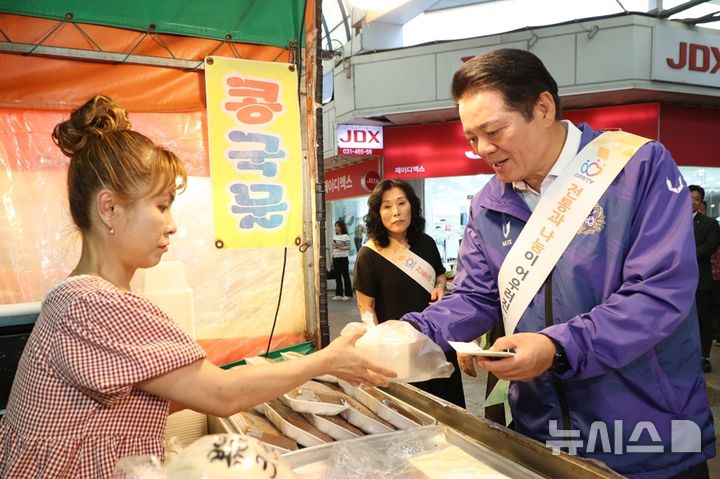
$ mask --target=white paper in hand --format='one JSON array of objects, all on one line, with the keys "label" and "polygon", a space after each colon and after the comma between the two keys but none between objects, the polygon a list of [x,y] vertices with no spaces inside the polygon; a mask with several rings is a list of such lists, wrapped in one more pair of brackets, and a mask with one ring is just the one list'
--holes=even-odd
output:
[{"label": "white paper in hand", "polygon": [[458,353],[478,356],[495,357],[500,358],[511,357],[515,355],[515,353],[511,351],[494,351],[483,349],[475,342],[464,342],[448,341],[448,343]]}]

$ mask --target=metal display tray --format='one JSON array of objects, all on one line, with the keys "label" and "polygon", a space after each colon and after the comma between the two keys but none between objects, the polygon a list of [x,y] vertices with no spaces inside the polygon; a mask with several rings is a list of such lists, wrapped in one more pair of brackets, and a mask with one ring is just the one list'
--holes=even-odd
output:
[{"label": "metal display tray", "polygon": [[[393,424],[393,426],[399,429],[410,429],[414,427],[411,421],[405,418],[399,413],[395,411],[383,401],[378,400],[369,396],[367,392],[362,392],[361,388],[361,393],[365,395],[367,401],[363,401],[355,397],[355,399],[362,403],[375,414],[385,420]],[[420,426],[426,426],[435,425],[437,422],[435,418],[429,414],[417,408],[378,388],[372,388],[393,403],[413,415],[420,421]],[[399,423],[404,427],[397,427]]]},{"label": "metal display tray", "polygon": [[[487,466],[493,472],[476,475],[465,472],[455,476],[466,478],[476,477],[491,478],[527,478],[531,479],[543,477],[520,465],[512,462],[490,449],[447,426],[424,426],[415,429],[375,435],[312,447],[288,453],[283,455],[298,478],[326,478],[331,479],[391,477],[397,479],[438,476],[424,476],[421,470],[415,468],[410,464],[409,459],[442,450],[451,446],[455,446]],[[450,468],[446,477],[453,477]]]}]

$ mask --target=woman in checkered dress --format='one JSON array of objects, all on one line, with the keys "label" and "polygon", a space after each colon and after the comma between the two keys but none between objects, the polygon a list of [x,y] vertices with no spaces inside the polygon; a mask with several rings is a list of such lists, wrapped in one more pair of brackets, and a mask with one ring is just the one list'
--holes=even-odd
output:
[{"label": "woman in checkered dress", "polygon": [[130,292],[130,281],[137,268],[148,268],[158,263],[176,229],[170,210],[176,192],[183,191],[187,177],[184,165],[176,155],[152,143],[146,136],[131,130],[127,113],[105,96],[96,96],[71,114],[70,119],[57,125],[52,136],[63,152],[70,157],[68,188],[71,215],[83,238],[80,260],[68,278],[49,292],[20,361],[4,418],[0,422],[0,478],[109,478],[119,457],[150,454],[162,457],[165,425],[170,401],[208,414],[227,416],[273,398],[318,375],[329,372],[355,383],[386,384],[384,376],[394,375],[359,353],[353,346],[358,334],[339,338],[328,347],[300,361],[224,371],[206,360],[204,351],[163,312],[147,300]]}]

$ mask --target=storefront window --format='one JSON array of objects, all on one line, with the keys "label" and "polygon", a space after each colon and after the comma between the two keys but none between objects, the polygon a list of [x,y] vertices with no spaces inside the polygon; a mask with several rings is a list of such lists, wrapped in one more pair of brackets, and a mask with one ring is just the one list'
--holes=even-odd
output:
[{"label": "storefront window", "polygon": [[705,188],[705,199],[708,211],[707,215],[714,218],[720,218],[720,168],[714,167],[681,167],[679,168],[688,185],[695,184]]},{"label": "storefront window", "polygon": [[473,195],[479,191],[493,176],[488,174],[470,176],[431,178],[424,180],[424,206],[423,213],[426,219],[426,232],[434,238],[447,269],[454,266],[457,260],[460,242],[466,224],[468,220],[470,201]]}]

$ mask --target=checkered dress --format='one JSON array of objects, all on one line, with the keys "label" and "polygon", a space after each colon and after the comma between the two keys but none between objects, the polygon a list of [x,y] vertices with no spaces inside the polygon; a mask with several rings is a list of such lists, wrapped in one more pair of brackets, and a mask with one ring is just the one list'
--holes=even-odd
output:
[{"label": "checkered dress", "polygon": [[0,478],[109,478],[119,457],[154,454],[162,458],[168,402],[132,387],[137,383],[191,363],[206,356],[203,350],[162,311],[142,297],[118,290],[114,285],[98,277],[83,275],[68,279],[51,291],[43,303],[39,317],[21,358],[4,419],[0,420]]}]

